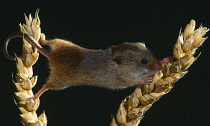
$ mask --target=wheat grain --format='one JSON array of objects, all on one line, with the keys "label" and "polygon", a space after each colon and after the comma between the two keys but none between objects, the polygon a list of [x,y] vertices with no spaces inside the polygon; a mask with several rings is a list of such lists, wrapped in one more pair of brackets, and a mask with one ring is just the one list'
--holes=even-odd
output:
[{"label": "wheat grain", "polygon": [[155,76],[152,83],[148,85],[148,84],[137,87],[135,91],[129,96],[124,99],[121,104],[115,117],[113,117],[110,126],[136,126],[139,124],[145,113],[152,105],[164,95],[168,93],[173,87],[173,84],[185,75],[188,71],[186,71],[192,64],[200,55],[200,54],[196,57],[192,56],[194,55],[196,50],[207,38],[203,38],[203,36],[210,30],[205,27],[201,26],[197,29],[195,31],[195,21],[191,20],[189,24],[185,27],[184,33],[180,33],[174,47],[173,52],[173,56],[175,60],[173,63],[171,60],[171,62],[167,64],[163,64],[163,69],[157,74]]}]

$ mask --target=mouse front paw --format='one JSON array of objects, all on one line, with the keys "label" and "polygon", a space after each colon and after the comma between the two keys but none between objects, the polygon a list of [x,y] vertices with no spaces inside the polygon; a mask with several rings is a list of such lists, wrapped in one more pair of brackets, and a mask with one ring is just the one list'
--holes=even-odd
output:
[{"label": "mouse front paw", "polygon": [[43,45],[48,45],[45,34],[43,33],[42,32],[40,36],[39,43],[41,43]]},{"label": "mouse front paw", "polygon": [[151,84],[153,81],[154,76],[153,75],[151,76],[147,76],[145,77],[141,80],[140,81],[141,84]]}]

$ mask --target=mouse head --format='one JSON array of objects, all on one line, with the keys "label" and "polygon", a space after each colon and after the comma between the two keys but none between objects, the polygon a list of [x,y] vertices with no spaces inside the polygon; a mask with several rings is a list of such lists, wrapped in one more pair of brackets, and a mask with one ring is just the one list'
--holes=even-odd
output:
[{"label": "mouse head", "polygon": [[118,72],[122,79],[124,80],[138,84],[141,83],[149,83],[151,80],[152,82],[152,76],[154,76],[154,74],[160,71],[162,67],[161,66],[160,61],[158,61],[146,47],[144,43],[127,43],[127,42],[117,46],[112,46],[112,60],[115,64],[115,68]]}]

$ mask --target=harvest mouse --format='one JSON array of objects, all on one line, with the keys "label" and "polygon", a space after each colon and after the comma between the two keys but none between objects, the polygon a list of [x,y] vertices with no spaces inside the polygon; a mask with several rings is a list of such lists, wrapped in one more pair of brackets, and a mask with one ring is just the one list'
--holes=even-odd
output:
[{"label": "harvest mouse", "polygon": [[49,89],[63,89],[75,85],[89,85],[101,87],[112,88],[120,88],[143,84],[151,83],[154,75],[155,74],[160,71],[162,67],[160,61],[158,61],[146,47],[144,43],[130,43],[126,42],[121,44],[117,46],[112,46],[104,50],[97,50],[87,49],[79,46],[71,42],[60,39],[55,39],[49,41],[45,40],[45,35],[42,33],[39,41],[41,44],[50,46],[51,50],[47,51],[34,39],[30,35],[23,33],[16,33],[8,37],[5,43],[4,53],[6,57],[12,60],[15,60],[15,58],[9,55],[7,51],[7,47],[9,42],[12,38],[19,37],[23,37],[31,44],[42,54],[48,58],[49,62],[50,74],[46,84],[36,93],[32,99],[36,99],[40,97],[42,93]]}]

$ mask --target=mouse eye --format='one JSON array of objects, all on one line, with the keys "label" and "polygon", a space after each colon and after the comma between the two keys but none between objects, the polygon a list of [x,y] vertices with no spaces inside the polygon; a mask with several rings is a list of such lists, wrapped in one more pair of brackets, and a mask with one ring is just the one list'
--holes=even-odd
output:
[{"label": "mouse eye", "polygon": [[148,62],[148,60],[144,58],[141,60],[142,65],[143,64],[147,64]]}]

